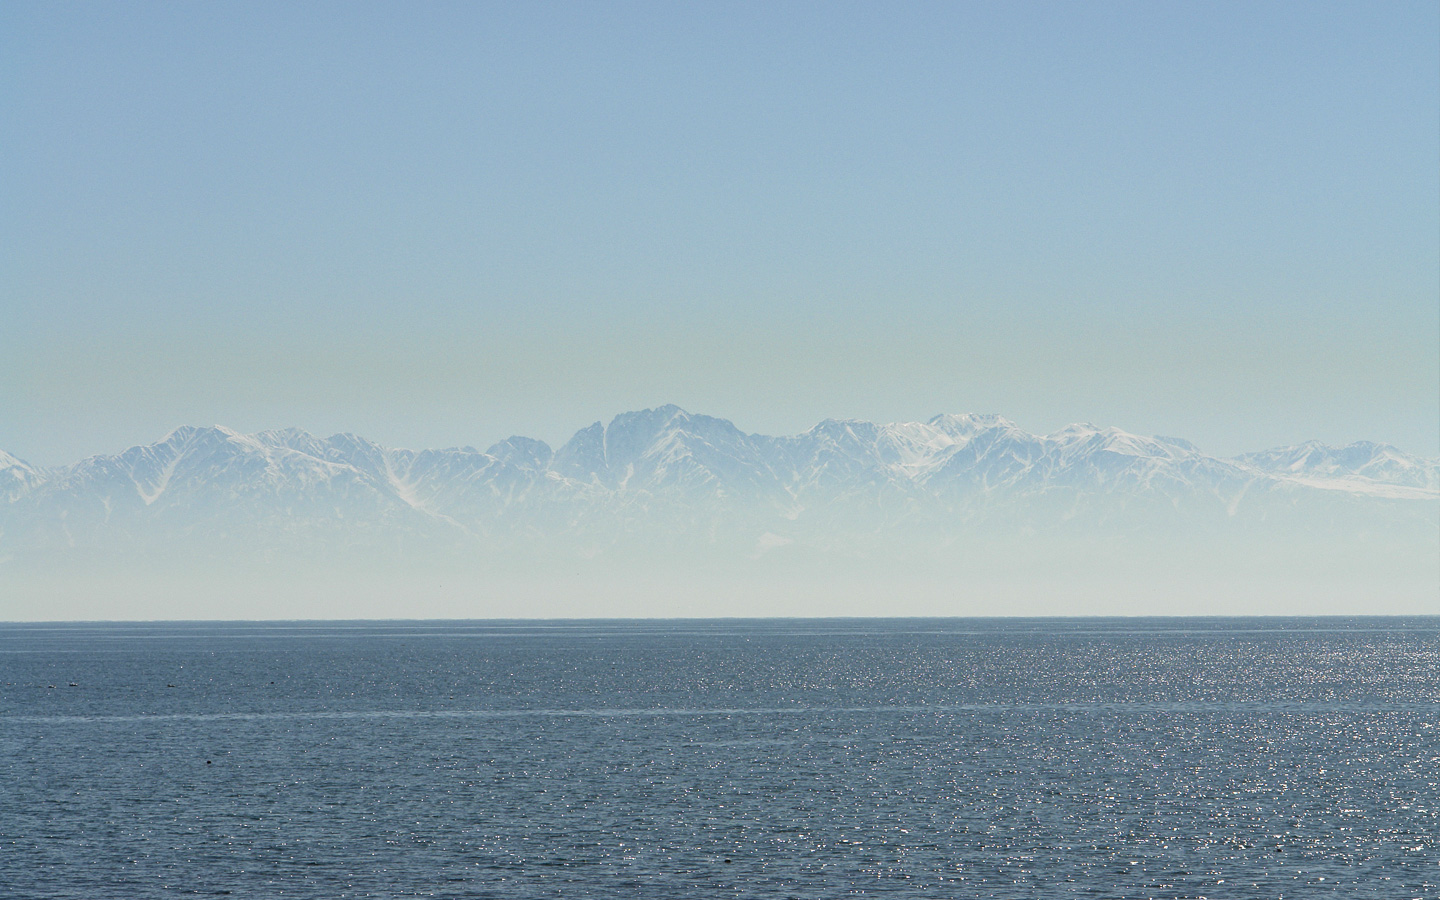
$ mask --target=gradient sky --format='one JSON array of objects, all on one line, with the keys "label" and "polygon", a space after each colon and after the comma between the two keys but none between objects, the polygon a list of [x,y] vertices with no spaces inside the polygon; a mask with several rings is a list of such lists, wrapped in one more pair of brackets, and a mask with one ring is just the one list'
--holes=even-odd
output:
[{"label": "gradient sky", "polygon": [[624,410],[673,402],[767,433],[797,433],[827,416],[897,421],[947,412],[998,412],[1037,432],[1082,420],[1187,438],[1227,454],[1305,440],[1383,440],[1420,454],[1440,454],[1440,4],[1070,4],[76,4],[3,2],[0,13],[0,448],[45,465],[155,440],[180,423],[352,432],[398,446],[486,445],[515,432],[563,442],[574,429]]}]

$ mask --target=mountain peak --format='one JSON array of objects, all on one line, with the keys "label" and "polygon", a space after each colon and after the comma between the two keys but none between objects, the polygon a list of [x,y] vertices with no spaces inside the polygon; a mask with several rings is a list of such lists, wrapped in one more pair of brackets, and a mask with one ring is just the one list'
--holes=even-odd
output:
[{"label": "mountain peak", "polygon": [[59,522],[73,500],[73,516],[102,515],[134,503],[157,510],[203,507],[214,515],[238,502],[262,509],[281,496],[293,511],[303,497],[343,518],[383,515],[389,501],[403,501],[403,515],[437,516],[444,525],[486,533],[505,504],[519,504],[516,516],[525,521],[582,521],[602,510],[672,503],[682,522],[747,498],[766,510],[820,510],[837,503],[917,504],[966,504],[983,495],[995,509],[1033,496],[1134,497],[1163,489],[1167,503],[1188,491],[1205,503],[1280,490],[1428,500],[1440,498],[1440,461],[1411,457],[1387,445],[1362,440],[1338,449],[1314,442],[1228,459],[1209,457],[1182,439],[1144,436],[1081,422],[1042,437],[1028,433],[997,414],[941,414],[925,422],[880,424],[856,419],[826,419],[802,434],[780,437],[746,434],[728,420],[695,414],[670,404],[624,413],[581,429],[558,450],[532,438],[515,435],[479,451],[389,449],[348,433],[320,439],[297,427],[246,435],[222,426],[181,426],[158,442],[111,456],[95,456],[64,469],[37,469],[0,452],[0,502],[54,504],[36,521]]},{"label": "mountain peak", "polygon": [[182,425],[175,428],[164,437],[159,443],[170,443],[189,442],[211,438],[228,439],[242,437],[241,433],[221,425],[200,426],[192,425]]},{"label": "mountain peak", "polygon": [[1017,432],[1021,431],[1013,422],[997,414],[990,413],[980,414],[974,413],[952,414],[939,414],[930,419],[926,424],[953,438],[962,442],[967,442],[981,432],[996,430]]},{"label": "mountain peak", "polygon": [[543,471],[549,468],[555,455],[551,447],[543,441],[522,436],[512,436],[493,445],[485,451],[487,455],[494,457],[506,463],[524,469]]}]

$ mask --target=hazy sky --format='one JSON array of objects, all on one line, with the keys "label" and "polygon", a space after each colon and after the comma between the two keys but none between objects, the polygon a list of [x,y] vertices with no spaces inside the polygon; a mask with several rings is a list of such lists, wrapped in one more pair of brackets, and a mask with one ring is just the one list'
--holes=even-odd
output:
[{"label": "hazy sky", "polygon": [[1440,4],[1364,4],[260,4],[80,4],[0,2],[0,448],[45,465],[154,440],[179,423],[353,431],[398,446],[484,445],[516,432],[558,441],[594,419],[671,401],[769,434],[801,431],[827,416],[903,421],[942,412],[997,411],[1038,432],[1081,420],[1188,438],[1223,454],[1300,441],[1378,439],[1418,453],[1440,454]]}]

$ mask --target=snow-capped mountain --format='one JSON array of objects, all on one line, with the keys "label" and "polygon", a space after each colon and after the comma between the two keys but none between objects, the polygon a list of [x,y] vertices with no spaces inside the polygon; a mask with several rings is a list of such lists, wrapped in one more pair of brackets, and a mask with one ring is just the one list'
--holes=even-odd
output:
[{"label": "snow-capped mountain", "polygon": [[0,451],[0,501],[14,501],[36,483],[38,476],[35,470],[27,464],[4,451]]},{"label": "snow-capped mountain", "polygon": [[181,427],[154,444],[53,469],[38,469],[0,452],[0,563],[19,556],[103,549],[206,546],[217,552],[351,550],[366,553],[437,549],[481,554],[548,547],[587,553],[626,542],[742,548],[787,545],[842,549],[862,540],[951,540],[980,529],[1035,533],[1050,530],[1151,529],[1211,522],[1307,527],[1316,522],[1409,523],[1428,535],[1440,505],[1440,461],[1413,457],[1385,445],[1358,443],[1339,449],[1311,443],[1226,459],[1208,456],[1187,441],[1083,424],[1036,436],[995,415],[941,415],[921,424],[826,420],[803,434],[779,437],[743,433],[730,422],[666,406],[623,414],[581,430],[557,451],[538,440],[514,436],[482,452],[471,447],[420,451],[386,448],[348,433],[321,438],[293,428],[248,435],[220,427]]},{"label": "snow-capped mountain", "polygon": [[1329,489],[1369,491],[1390,494],[1387,488],[1415,488],[1422,494],[1440,491],[1440,460],[1421,459],[1407,455],[1392,446],[1364,441],[1337,448],[1311,441],[1304,444],[1244,455],[1239,460],[1266,473]]}]

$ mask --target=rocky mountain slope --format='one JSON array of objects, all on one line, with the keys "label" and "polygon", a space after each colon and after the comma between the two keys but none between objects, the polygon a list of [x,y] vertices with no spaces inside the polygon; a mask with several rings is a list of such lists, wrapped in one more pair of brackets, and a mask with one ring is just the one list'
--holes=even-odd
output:
[{"label": "rocky mountain slope", "polygon": [[1335,449],[1314,442],[1226,459],[1209,456],[1187,441],[1080,424],[1038,436],[994,415],[941,415],[921,424],[826,420],[803,434],[778,437],[744,433],[728,421],[666,407],[623,414],[581,430],[558,450],[531,438],[513,437],[486,449],[405,450],[384,447],[348,433],[322,438],[294,429],[246,435],[221,427],[181,427],[157,443],[59,468],[36,468],[0,452],[0,562],[99,551],[113,553],[206,552],[515,553],[593,554],[629,544],[746,553],[787,545],[836,552],[953,542],[973,535],[1096,534],[1268,528],[1274,534],[1322,527],[1377,535],[1396,527],[1427,540],[1440,511],[1440,460],[1413,457],[1389,446],[1363,442]]}]

